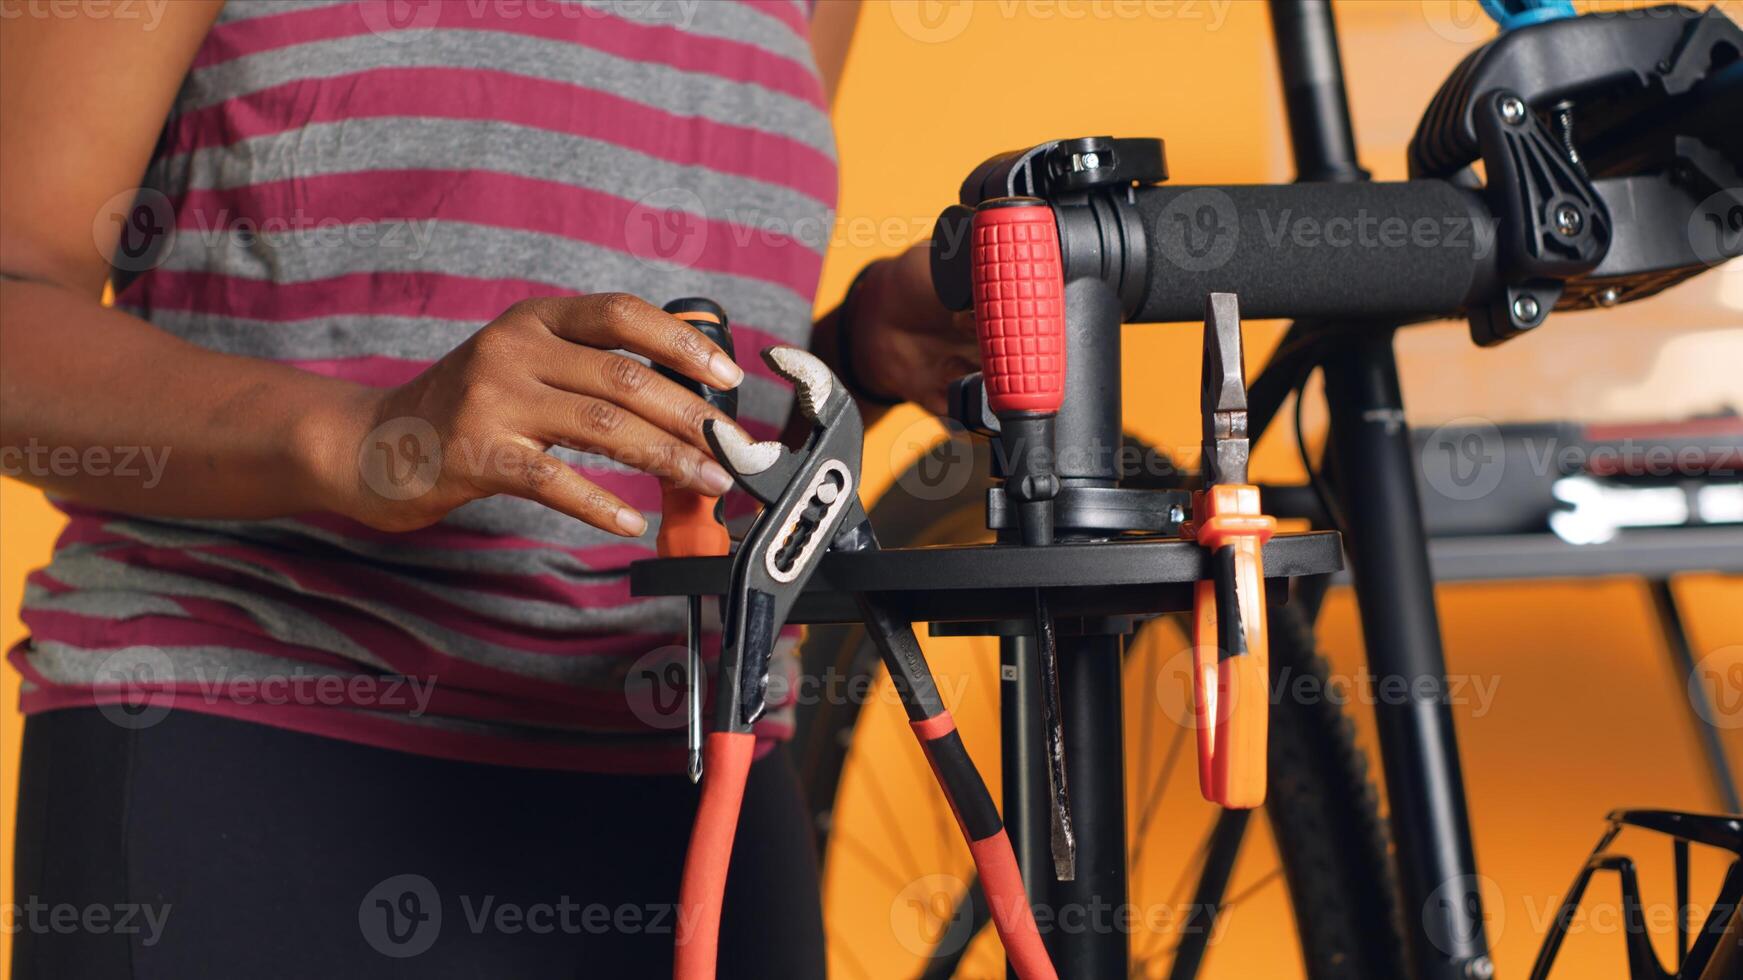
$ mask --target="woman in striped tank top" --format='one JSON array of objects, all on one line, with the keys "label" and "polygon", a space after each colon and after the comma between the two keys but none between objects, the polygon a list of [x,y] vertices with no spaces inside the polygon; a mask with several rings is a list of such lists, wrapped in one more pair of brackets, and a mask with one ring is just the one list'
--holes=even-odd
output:
[{"label": "woman in striped tank top", "polygon": [[[0,446],[9,472],[44,488],[69,519],[51,563],[29,579],[22,612],[31,637],[8,655],[21,676],[26,725],[17,853],[16,977],[645,977],[669,972],[678,875],[696,794],[683,774],[681,713],[644,679],[683,640],[682,605],[630,599],[622,567],[651,553],[660,475],[715,494],[731,485],[700,436],[712,409],[643,366],[650,361],[740,395],[740,424],[755,439],[776,436],[790,415],[791,392],[754,355],[772,342],[803,343],[837,363],[837,315],[810,321],[837,185],[829,102],[857,17],[857,3],[798,0],[188,0],[72,5],[6,0],[0,24]],[[722,961],[749,977],[823,973],[815,862],[786,752],[792,707],[776,704],[765,721],[730,878]],[[974,364],[973,332],[933,300],[924,245],[866,270],[845,337],[867,414],[904,399],[941,409],[945,383]],[[714,297],[732,316],[740,364],[657,306],[686,294]],[[59,929],[64,907],[104,911],[105,928]]]}]

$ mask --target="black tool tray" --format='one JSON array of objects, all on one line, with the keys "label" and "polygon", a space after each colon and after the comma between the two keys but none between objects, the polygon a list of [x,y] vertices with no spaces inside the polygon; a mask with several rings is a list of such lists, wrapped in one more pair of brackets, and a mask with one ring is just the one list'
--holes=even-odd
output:
[{"label": "black tool tray", "polygon": [[[880,593],[890,609],[914,622],[972,622],[1027,618],[1033,614],[1035,589],[1045,593],[1049,610],[1057,617],[1118,616],[1180,611],[1192,608],[1192,583],[1210,575],[1205,549],[1179,537],[1135,536],[1095,542],[1062,542],[1043,547],[995,544],[951,545],[827,554],[794,607],[788,621],[801,624],[856,623],[861,619],[853,593]],[[632,564],[629,571],[632,596],[720,595],[727,590],[733,557],[649,559]],[[1288,578],[1337,572],[1343,564],[1336,532],[1277,533],[1262,549],[1269,600],[1282,603]]]}]

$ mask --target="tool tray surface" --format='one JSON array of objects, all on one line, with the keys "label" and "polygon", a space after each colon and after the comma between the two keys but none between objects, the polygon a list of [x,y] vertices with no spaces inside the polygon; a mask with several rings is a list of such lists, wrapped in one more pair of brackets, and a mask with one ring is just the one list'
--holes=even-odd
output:
[{"label": "tool tray surface", "polygon": [[[1044,591],[1054,616],[1113,616],[1180,611],[1192,608],[1192,584],[1211,575],[1206,551],[1198,544],[1175,537],[1131,537],[1095,542],[1062,542],[1042,547],[996,544],[946,545],[900,549],[828,553],[793,608],[790,623],[857,623],[861,617],[852,595],[859,592],[880,592],[891,608],[915,622],[971,622],[1026,617],[1033,613],[1035,589]],[[663,558],[638,561],[629,567],[632,596],[722,595],[727,589],[733,556],[698,558]],[[1287,578],[1336,572],[1343,566],[1336,532],[1277,533],[1262,549],[1269,600],[1284,602]]]}]

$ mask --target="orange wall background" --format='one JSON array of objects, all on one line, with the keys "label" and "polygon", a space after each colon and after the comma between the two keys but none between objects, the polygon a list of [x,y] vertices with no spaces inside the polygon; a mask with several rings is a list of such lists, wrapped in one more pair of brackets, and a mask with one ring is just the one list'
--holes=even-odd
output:
[{"label": "orange wall background", "polygon": [[[1173,181],[1186,183],[1279,181],[1292,177],[1262,2],[935,2],[868,2],[837,107],[842,161],[840,221],[820,296],[832,306],[862,262],[923,236],[968,169],[991,153],[1057,137],[1100,134],[1165,136]],[[1450,669],[1498,681],[1496,697],[1479,718],[1465,708],[1459,722],[1481,871],[1495,881],[1500,910],[1490,909],[1501,976],[1523,975],[1537,946],[1530,915],[1564,890],[1611,807],[1631,805],[1713,809],[1680,684],[1663,652],[1640,584],[1622,578],[1602,582],[1449,586],[1440,591]],[[1735,270],[1709,275],[1660,298],[1605,314],[1563,318],[1549,331],[1490,352],[1470,349],[1462,325],[1422,328],[1403,345],[1407,400],[1417,423],[1456,417],[1657,417],[1706,407],[1684,384],[1649,383],[1659,350],[1677,346],[1678,381],[1719,368],[1712,350],[1735,350],[1743,320],[1743,277]],[[1381,178],[1403,177],[1403,149],[1422,107],[1459,57],[1492,33],[1471,2],[1340,2],[1337,7],[1363,160]],[[1147,326],[1126,332],[1126,410],[1129,429],[1190,459],[1197,451],[1198,330]],[[24,575],[44,562],[61,521],[37,491],[0,479],[0,639],[8,648],[23,636],[17,616]],[[1743,583],[1696,575],[1680,583],[1697,655],[1743,660]],[[11,902],[11,850],[19,735],[16,673],[5,667],[0,684],[0,903]],[[868,490],[878,491],[938,433],[936,424],[904,409],[872,431],[866,456]],[[1359,627],[1348,595],[1333,594],[1320,632],[1339,672],[1359,672]],[[1599,935],[1570,940],[1560,976],[1621,977],[1621,936]],[[1255,466],[1260,480],[1300,476],[1290,440],[1273,437],[1261,444]],[[1278,326],[1259,322],[1248,331],[1250,365],[1275,341]],[[1227,976],[1235,957],[1213,949],[1206,976]],[[1743,730],[1726,730],[1732,753],[1743,753]],[[1356,713],[1362,739],[1372,746],[1370,718]],[[1277,962],[1267,975],[1290,976],[1296,968]],[[1674,324],[1687,334],[1666,345],[1666,329]],[[0,933],[0,963],[11,939]]]}]

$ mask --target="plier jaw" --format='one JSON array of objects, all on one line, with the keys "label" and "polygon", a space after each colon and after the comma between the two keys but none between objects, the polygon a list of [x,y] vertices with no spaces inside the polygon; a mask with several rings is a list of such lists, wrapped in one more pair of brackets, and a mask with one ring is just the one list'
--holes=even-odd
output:
[{"label": "plier jaw", "polygon": [[777,346],[763,351],[763,360],[778,375],[794,384],[800,413],[812,423],[805,444],[795,451],[776,441],[751,442],[738,428],[709,421],[703,432],[716,456],[737,482],[766,506],[740,544],[727,598],[716,710],[717,730],[745,734],[766,709],[768,672],[776,637],[796,598],[840,531],[859,527],[867,520],[857,497],[864,428],[854,401],[821,360],[797,347]]},{"label": "plier jaw", "polygon": [[1193,498],[1193,519],[1181,532],[1208,549],[1211,575],[1195,584],[1193,629],[1195,714],[1201,791],[1206,799],[1228,808],[1253,808],[1263,803],[1266,789],[1268,737],[1268,641],[1262,549],[1275,531],[1276,520],[1262,513],[1259,489],[1247,482],[1249,452],[1246,399],[1238,303],[1234,294],[1214,293],[1207,297],[1201,403],[1204,430],[1203,485]]}]

